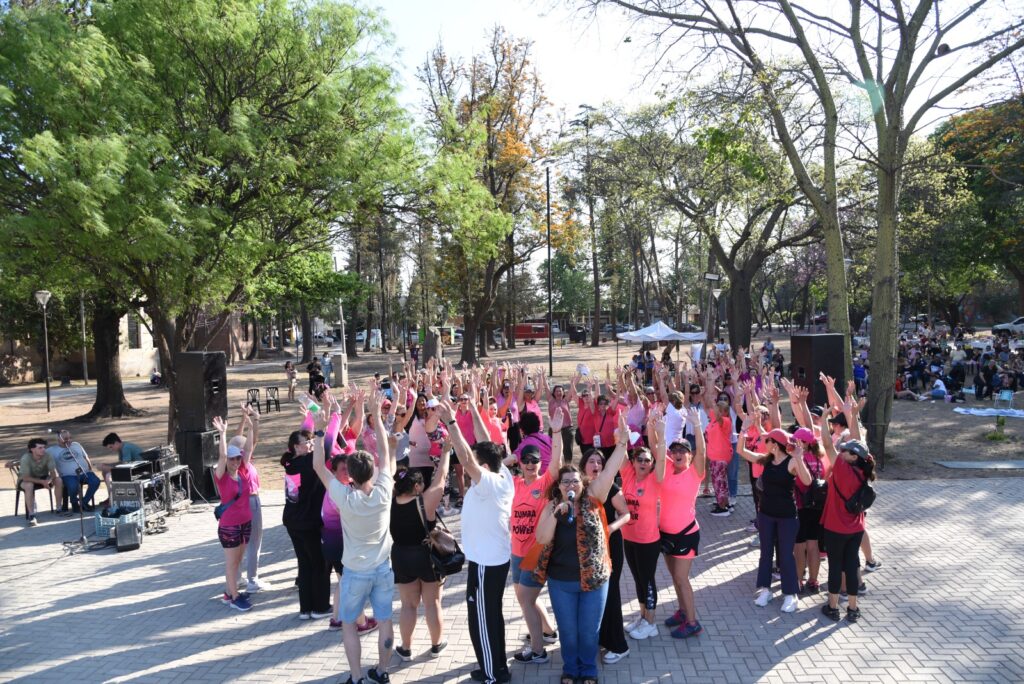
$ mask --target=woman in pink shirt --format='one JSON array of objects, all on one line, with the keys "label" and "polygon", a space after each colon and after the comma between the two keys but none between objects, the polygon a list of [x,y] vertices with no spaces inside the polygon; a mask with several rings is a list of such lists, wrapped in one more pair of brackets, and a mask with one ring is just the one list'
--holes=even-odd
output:
[{"label": "woman in pink shirt", "polygon": [[710,462],[711,479],[717,501],[710,514],[717,517],[728,517],[731,513],[729,506],[728,468],[733,456],[733,447],[732,436],[734,428],[730,413],[730,396],[723,392],[718,395],[715,407],[709,413],[709,423],[706,430],[707,456]]},{"label": "woman in pink shirt", "polygon": [[543,643],[553,643],[557,638],[557,633],[538,601],[544,583],[535,580],[532,571],[521,569],[521,563],[536,543],[536,527],[541,511],[548,502],[547,492],[551,486],[553,474],[561,467],[560,417],[553,418],[553,429],[557,428],[554,439],[554,448],[550,449],[550,468],[541,475],[541,456],[539,448],[533,444],[522,444],[518,456],[522,475],[514,478],[514,496],[510,521],[512,550],[511,563],[512,582],[530,635],[530,643],[522,652],[514,655],[516,661],[526,663],[543,663],[549,660]]},{"label": "woman in pink shirt", "polygon": [[[557,414],[561,415],[562,453],[562,461],[567,464],[572,462],[573,435],[572,418],[567,394],[562,386],[558,385],[547,391],[548,411],[549,421]],[[546,381],[541,374],[541,381],[543,388],[547,389]]]},{"label": "woman in pink shirt", "polygon": [[227,426],[223,419],[218,416],[213,418],[213,426],[219,432],[220,455],[214,471],[214,478],[222,503],[218,508],[223,511],[218,521],[218,537],[224,550],[226,587],[222,602],[244,613],[252,608],[247,594],[239,591],[237,584],[239,568],[252,532],[252,515],[249,502],[249,494],[252,489],[247,455],[236,446],[229,446],[226,436]]},{"label": "woman in pink shirt", "polygon": [[[802,427],[793,432],[794,440],[802,441],[805,446],[803,458],[812,477],[812,485],[806,485],[798,479],[795,482],[795,496],[798,512],[799,526],[794,549],[798,579],[803,577],[805,568],[808,570],[808,579],[803,590],[809,594],[816,594],[819,590],[818,579],[821,559],[819,549],[824,533],[820,520],[823,509],[824,498],[823,494],[827,489],[827,481],[831,468],[830,460],[823,450],[814,432],[810,428]],[[822,488],[822,495],[809,494],[813,488],[815,492]]]},{"label": "woman in pink shirt", "polygon": [[[673,628],[670,635],[675,638],[686,638],[700,634],[703,630],[698,620],[690,577],[693,560],[698,554],[700,532],[696,517],[696,500],[700,485],[704,478],[706,465],[704,436],[699,429],[693,430],[696,441],[695,453],[691,452],[689,441],[682,439],[669,445],[667,457],[658,450],[664,451],[664,420],[659,420],[658,425],[662,431],[657,441],[657,453],[656,475],[661,481],[660,542],[662,551],[674,585],[679,607],[675,613],[665,621],[666,626]],[[692,426],[700,426],[700,414],[692,406],[687,412],[687,419]]]},{"label": "woman in pink shirt", "polygon": [[622,492],[630,512],[630,520],[622,529],[625,557],[634,579],[637,598],[641,606],[640,616],[626,628],[632,638],[640,640],[658,635],[658,630],[655,621],[655,611],[657,604],[657,589],[655,578],[661,545],[657,511],[660,492],[660,484],[654,471],[654,456],[648,448],[633,449],[631,458],[621,468]]}]

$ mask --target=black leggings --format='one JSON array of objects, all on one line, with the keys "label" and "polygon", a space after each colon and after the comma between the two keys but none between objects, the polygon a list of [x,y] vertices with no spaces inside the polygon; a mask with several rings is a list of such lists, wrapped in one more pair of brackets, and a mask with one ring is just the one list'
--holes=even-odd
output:
[{"label": "black leggings", "polygon": [[623,541],[621,537],[621,532],[615,532],[609,538],[609,554],[611,558],[612,570],[608,585],[608,597],[606,601],[599,632],[599,642],[600,646],[615,653],[624,653],[629,650],[622,620],[622,608],[620,590],[620,581],[624,560]]},{"label": "black leggings", "polygon": [[298,578],[300,613],[318,612],[325,613],[330,611],[330,572],[323,556],[319,529],[298,529],[286,528],[293,544],[298,564]]},{"label": "black leggings", "polygon": [[863,531],[852,534],[841,534],[826,529],[824,533],[825,544],[829,562],[828,581],[828,593],[833,594],[839,594],[844,572],[846,577],[846,591],[849,596],[857,596],[859,585],[859,551],[863,535]]},{"label": "black leggings", "polygon": [[657,605],[657,589],[655,578],[661,547],[660,540],[649,543],[641,543],[631,542],[627,540],[624,544],[624,553],[626,561],[634,578],[636,595],[640,604],[648,610],[653,610]]}]

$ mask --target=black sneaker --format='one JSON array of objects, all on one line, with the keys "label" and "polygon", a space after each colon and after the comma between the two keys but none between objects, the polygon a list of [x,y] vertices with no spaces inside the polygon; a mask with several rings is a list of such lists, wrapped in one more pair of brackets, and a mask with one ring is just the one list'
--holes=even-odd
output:
[{"label": "black sneaker", "polygon": [[376,668],[371,668],[367,674],[368,681],[378,684],[390,684],[390,679],[387,672],[378,672]]},{"label": "black sneaker", "polygon": [[524,663],[541,664],[546,663],[550,660],[545,648],[539,653],[533,652],[531,648],[527,648],[513,656],[517,662]]},{"label": "black sneaker", "polygon": [[441,653],[448,645],[448,641],[443,641],[435,645],[432,645],[429,653],[431,658],[437,658]]},{"label": "black sneaker", "polygon": [[716,504],[711,510],[711,515],[718,517],[729,517],[732,513],[732,509],[726,507],[724,508]]},{"label": "black sneaker", "polygon": [[[558,642],[558,634],[557,629],[550,633],[542,632],[542,638],[544,643],[552,644]],[[523,634],[522,641],[528,644],[531,640],[529,633]]]},{"label": "black sneaker", "polygon": [[846,618],[848,622],[853,623],[857,622],[860,618],[861,614],[859,608],[849,608],[848,606],[846,613]]},{"label": "black sneaker", "polygon": [[840,618],[840,612],[838,607],[834,608],[830,607],[827,601],[822,607],[821,611],[823,615],[834,621],[838,621]]},{"label": "black sneaker", "polygon": [[404,648],[400,646],[396,646],[394,650],[397,656],[404,662],[408,662],[412,660],[412,656],[411,649]]}]

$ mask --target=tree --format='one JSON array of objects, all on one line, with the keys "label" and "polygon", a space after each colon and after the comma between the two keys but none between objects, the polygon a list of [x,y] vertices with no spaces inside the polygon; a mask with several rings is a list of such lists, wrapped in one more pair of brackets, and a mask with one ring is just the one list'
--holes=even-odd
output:
[{"label": "tree", "polygon": [[[837,151],[841,142],[852,138],[856,156],[870,160],[877,179],[876,211],[878,230],[874,261],[870,363],[875,380],[868,389],[868,442],[874,454],[883,454],[893,399],[899,302],[897,239],[898,205],[907,146],[928,115],[940,103],[1024,47],[1024,16],[1005,17],[1005,6],[977,1],[951,8],[934,0],[917,0],[908,7],[900,0],[887,9],[878,3],[850,0],[848,10],[832,7],[827,15],[811,4],[784,0],[769,4],[758,0],[583,0],[589,6],[609,4],[662,23],[658,36],[674,42],[691,37],[693,49],[703,53],[695,62],[702,70],[709,59],[721,58],[748,70],[762,94],[766,109],[798,183],[822,223],[828,273],[830,328],[849,335],[843,241],[838,215]],[[860,89],[870,106],[868,127],[840,130],[842,84]],[[804,135],[818,141],[809,156],[801,153],[798,141]]]},{"label": "tree", "polygon": [[965,166],[971,190],[979,200],[984,222],[970,237],[970,243],[988,259],[1001,265],[1017,281],[1018,297],[1018,312],[1024,312],[1024,237],[1020,228],[1024,223],[1024,92],[998,103],[975,109],[952,118],[940,126],[933,137],[945,149],[952,153],[956,160]]},{"label": "tree", "polygon": [[[379,141],[390,133],[389,121],[399,117],[392,74],[365,47],[379,40],[380,29],[372,15],[327,0],[293,7],[283,0],[234,2],[229,13],[216,1],[124,0],[93,5],[89,23],[74,24],[45,9],[14,15],[13,26],[35,26],[15,47],[50,65],[52,77],[39,88],[5,84],[4,102],[16,108],[23,129],[16,143],[3,136],[10,174],[20,180],[24,209],[7,224],[23,238],[71,246],[80,259],[93,262],[120,282],[130,284],[149,317],[170,391],[169,438],[177,426],[176,354],[189,348],[201,316],[229,311],[243,301],[247,283],[261,277],[269,265],[326,243],[342,217],[356,205],[363,175],[381,161]],[[76,57],[60,59],[71,48]]]},{"label": "tree", "polygon": [[[555,250],[552,256],[552,307],[554,311],[563,312],[574,319],[587,314],[592,287],[588,273],[582,269],[579,257],[565,250]],[[537,272],[539,281],[545,283],[547,278],[547,262],[545,258]]]},{"label": "tree", "polygon": [[[475,343],[479,338],[479,356],[487,356],[485,324],[503,278],[540,246],[539,231],[542,193],[533,161],[543,155],[533,127],[545,100],[539,78],[530,61],[530,42],[510,37],[498,26],[485,53],[472,58],[467,66],[451,59],[439,45],[419,72],[427,91],[427,124],[436,146],[438,159],[432,174],[441,259],[446,273],[458,278],[458,298],[465,325],[461,361],[472,364],[477,358]],[[469,185],[469,176],[490,195],[489,202]]]}]

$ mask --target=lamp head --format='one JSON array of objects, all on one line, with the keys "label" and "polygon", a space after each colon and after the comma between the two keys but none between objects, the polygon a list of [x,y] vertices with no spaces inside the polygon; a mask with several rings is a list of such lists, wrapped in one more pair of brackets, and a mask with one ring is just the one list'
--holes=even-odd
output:
[{"label": "lamp head", "polygon": [[45,290],[35,291],[34,295],[36,300],[44,310],[51,296],[50,292]]}]

